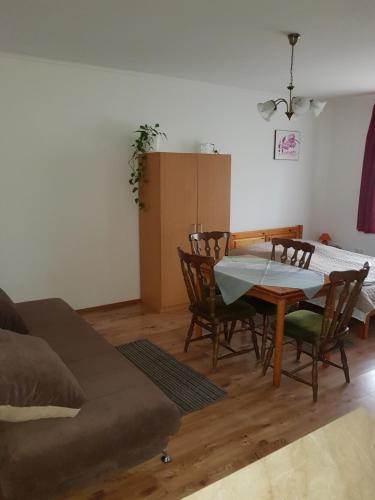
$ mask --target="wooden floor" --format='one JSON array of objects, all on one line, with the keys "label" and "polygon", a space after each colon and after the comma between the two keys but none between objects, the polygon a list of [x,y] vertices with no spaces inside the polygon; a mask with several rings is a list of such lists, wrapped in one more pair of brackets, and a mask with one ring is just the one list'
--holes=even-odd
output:
[{"label": "wooden floor", "polygon": [[[184,417],[179,432],[171,439],[168,449],[174,460],[170,465],[163,465],[158,457],[127,471],[117,471],[78,491],[65,498],[74,499],[109,499],[113,500],[136,499],[178,499],[256,460],[277,448],[289,443],[359,406],[363,406],[375,413],[375,328],[367,340],[361,340],[353,335],[347,351],[352,380],[349,386],[345,384],[343,372],[334,368],[321,368],[319,372],[320,380],[319,401],[313,405],[311,388],[284,377],[280,389],[273,389],[271,370],[264,378],[253,354],[221,361],[217,374],[210,373],[211,355],[211,345],[209,341],[197,342],[191,345],[188,353],[183,353],[183,343],[190,315],[183,311],[159,314],[142,314],[140,305],[132,305],[111,311],[85,313],[84,317],[112,344],[117,345],[138,339],[147,338],[227,390],[229,396],[224,400]],[[285,352],[287,363],[294,363],[294,354],[288,346]]]}]

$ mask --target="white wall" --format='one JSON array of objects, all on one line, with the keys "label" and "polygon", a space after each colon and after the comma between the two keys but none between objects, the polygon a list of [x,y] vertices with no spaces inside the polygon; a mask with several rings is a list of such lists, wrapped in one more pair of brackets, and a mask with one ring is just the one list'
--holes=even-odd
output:
[{"label": "white wall", "polygon": [[314,168],[313,187],[313,195],[311,211],[311,228],[313,237],[317,237],[323,232],[328,232],[337,243],[344,248],[356,251],[361,250],[368,255],[375,255],[375,235],[361,233],[356,230],[357,215],[363,159],[366,137],[373,107],[375,100],[375,95],[367,95],[331,99],[319,120],[316,164]]},{"label": "white wall", "polygon": [[[309,218],[311,177],[315,139],[315,120],[309,116],[289,125],[281,110],[271,124],[265,122],[257,115],[256,102],[273,96],[264,93],[157,76],[132,73],[4,55],[0,55],[1,88],[0,93],[0,144],[1,176],[0,217],[0,285],[17,300],[56,296],[63,297],[77,308],[133,299],[139,297],[137,209],[133,202],[127,182],[129,150],[133,130],[141,123],[158,121],[169,137],[164,149],[168,151],[196,151],[200,141],[214,142],[220,151],[232,154],[232,187],[231,230],[243,230],[297,224],[308,224]],[[273,133],[275,128],[302,130],[302,149],[300,162],[273,161]]]}]

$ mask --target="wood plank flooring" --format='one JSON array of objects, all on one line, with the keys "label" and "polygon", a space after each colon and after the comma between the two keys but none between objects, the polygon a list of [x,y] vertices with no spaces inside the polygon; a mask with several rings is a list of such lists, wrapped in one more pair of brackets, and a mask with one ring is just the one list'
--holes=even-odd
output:
[{"label": "wood plank flooring", "polygon": [[[272,388],[272,371],[263,377],[253,353],[219,362],[217,373],[211,374],[211,345],[209,341],[196,342],[191,345],[188,353],[183,353],[183,344],[190,316],[185,310],[160,314],[142,314],[142,307],[138,304],[103,312],[87,312],[82,315],[112,344],[117,345],[138,339],[147,338],[180,360],[208,377],[228,391],[228,398],[184,417],[179,432],[171,438],[168,450],[174,461],[168,465],[162,464],[158,457],[127,471],[116,471],[103,477],[81,490],[72,492],[64,498],[71,500],[86,499],[95,500],[178,499],[258,459],[272,451],[293,441],[359,406],[363,406],[375,413],[375,328],[371,328],[368,340],[361,340],[353,335],[347,349],[352,382],[346,386],[343,372],[334,368],[320,368],[319,373],[319,400],[315,405],[312,401],[311,388],[283,376],[280,389]],[[285,363],[294,363],[295,352],[288,347],[284,351]],[[238,342],[246,342],[246,335],[239,334]]]}]

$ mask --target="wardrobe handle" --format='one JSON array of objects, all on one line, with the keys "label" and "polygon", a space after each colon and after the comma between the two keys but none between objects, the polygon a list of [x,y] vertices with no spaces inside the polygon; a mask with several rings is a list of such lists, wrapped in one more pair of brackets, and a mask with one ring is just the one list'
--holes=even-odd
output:
[{"label": "wardrobe handle", "polygon": [[192,233],[196,233],[197,231],[197,224],[195,223],[193,224],[191,224],[192,228]]},{"label": "wardrobe handle", "polygon": [[200,226],[199,232],[203,232],[203,224],[202,223],[198,223],[199,228]]}]

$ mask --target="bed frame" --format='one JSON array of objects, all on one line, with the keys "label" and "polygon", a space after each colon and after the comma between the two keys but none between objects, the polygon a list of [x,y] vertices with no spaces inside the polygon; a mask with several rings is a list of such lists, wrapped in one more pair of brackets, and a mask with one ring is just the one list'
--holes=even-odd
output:
[{"label": "bed frame", "polygon": [[231,235],[230,246],[231,249],[239,248],[240,246],[260,243],[270,241],[275,237],[282,238],[301,239],[303,234],[303,225],[296,225],[298,226],[293,226],[278,228],[249,231],[232,233]]},{"label": "bed frame", "polygon": [[[245,245],[249,245],[271,241],[273,237],[282,238],[301,239],[303,236],[303,225],[298,225],[292,226],[278,228],[257,230],[231,233],[230,248],[235,249]],[[358,324],[358,336],[362,338],[367,338],[369,333],[370,320],[372,316],[375,316],[375,309],[368,312],[364,322],[357,320]]]}]

